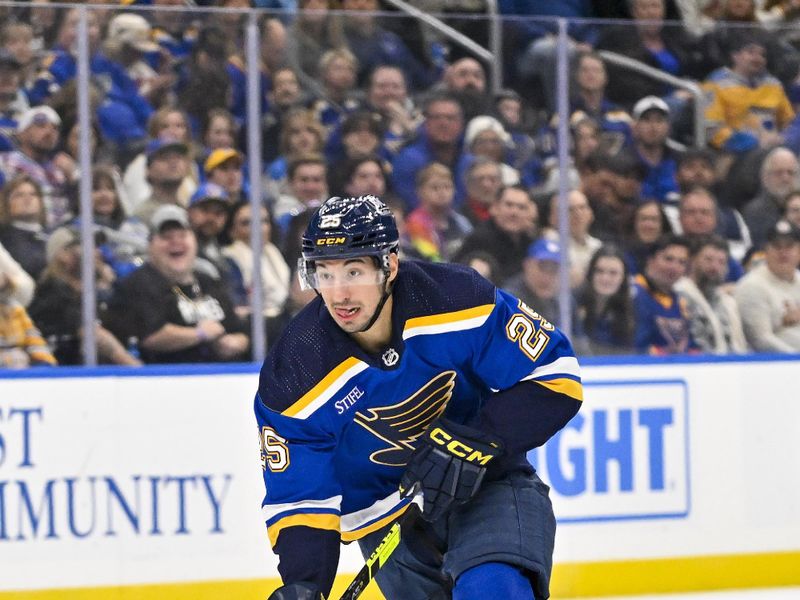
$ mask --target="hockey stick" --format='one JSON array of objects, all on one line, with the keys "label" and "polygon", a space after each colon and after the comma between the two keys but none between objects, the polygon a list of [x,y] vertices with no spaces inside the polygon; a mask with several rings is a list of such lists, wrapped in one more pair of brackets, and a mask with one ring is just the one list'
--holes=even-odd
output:
[{"label": "hockey stick", "polygon": [[419,492],[414,498],[400,520],[396,521],[373,552],[367,559],[364,565],[342,594],[339,600],[356,600],[375,576],[378,571],[386,562],[399,544],[401,535],[401,521],[407,521],[416,517],[422,503],[422,496]]}]

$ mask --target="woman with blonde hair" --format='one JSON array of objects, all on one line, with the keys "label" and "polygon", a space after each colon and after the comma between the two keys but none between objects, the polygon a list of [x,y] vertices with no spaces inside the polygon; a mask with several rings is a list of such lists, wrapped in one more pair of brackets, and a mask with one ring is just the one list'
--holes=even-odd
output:
[{"label": "woman with blonde hair", "polygon": [[276,198],[288,192],[287,178],[288,166],[291,159],[298,156],[314,154],[322,154],[326,139],[325,130],[311,110],[303,108],[295,108],[288,111],[283,120],[279,141],[280,156],[268,165],[265,172],[266,178],[267,193],[269,197]]}]

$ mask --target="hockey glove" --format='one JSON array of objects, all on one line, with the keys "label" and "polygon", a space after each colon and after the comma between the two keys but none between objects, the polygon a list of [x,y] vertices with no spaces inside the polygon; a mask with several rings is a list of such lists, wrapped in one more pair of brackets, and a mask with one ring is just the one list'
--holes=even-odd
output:
[{"label": "hockey glove", "polygon": [[325,600],[323,594],[319,591],[317,587],[309,583],[296,583],[282,586],[274,591],[267,600]]},{"label": "hockey glove", "polygon": [[474,496],[480,486],[489,462],[502,453],[502,445],[499,441],[491,439],[483,433],[463,425],[441,419],[431,424],[418,441],[418,446],[412,454],[400,483],[400,491],[403,498],[422,490],[423,502],[422,518],[432,522],[445,515],[452,505],[464,503]]}]

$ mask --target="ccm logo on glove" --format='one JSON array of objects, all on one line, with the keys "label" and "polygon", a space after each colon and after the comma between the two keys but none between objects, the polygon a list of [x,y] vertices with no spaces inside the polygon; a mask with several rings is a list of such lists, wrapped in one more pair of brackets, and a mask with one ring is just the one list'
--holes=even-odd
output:
[{"label": "ccm logo on glove", "polygon": [[[454,438],[440,427],[434,427],[429,434],[430,439],[437,444],[446,448],[448,452],[469,462],[473,463],[477,463],[484,466],[498,454],[495,453],[485,453],[466,444],[462,441]],[[497,448],[497,444],[491,444],[492,448]]]}]

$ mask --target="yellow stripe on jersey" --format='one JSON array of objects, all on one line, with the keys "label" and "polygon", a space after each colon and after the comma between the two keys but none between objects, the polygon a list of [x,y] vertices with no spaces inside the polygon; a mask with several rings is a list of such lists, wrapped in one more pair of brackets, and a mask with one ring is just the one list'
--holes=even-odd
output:
[{"label": "yellow stripe on jersey", "polygon": [[298,400],[288,408],[282,412],[284,416],[295,417],[327,391],[334,387],[342,376],[350,369],[359,365],[366,365],[354,357],[349,357],[330,372],[311,389]]},{"label": "yellow stripe on jersey", "polygon": [[452,312],[409,319],[405,324],[403,334],[403,338],[411,337],[417,333],[414,332],[423,328],[436,327],[441,327],[441,331],[453,331],[463,329],[466,322],[475,319],[484,319],[489,316],[494,308],[495,304],[487,304],[471,308]]},{"label": "yellow stripe on jersey", "polygon": [[267,528],[270,542],[273,547],[276,545],[279,534],[283,529],[294,526],[305,526],[317,529],[339,531],[340,527],[340,516],[331,514],[294,514],[279,520]]},{"label": "yellow stripe on jersey", "polygon": [[583,401],[583,389],[581,384],[573,379],[563,378],[544,381],[534,379],[535,382],[553,391],[564,394],[579,401]]},{"label": "yellow stripe on jersey", "polygon": [[341,534],[342,541],[349,542],[360,539],[369,534],[380,529],[395,520],[409,508],[413,504],[407,504],[400,509],[391,513],[375,522],[365,527],[353,531],[343,532]]}]

